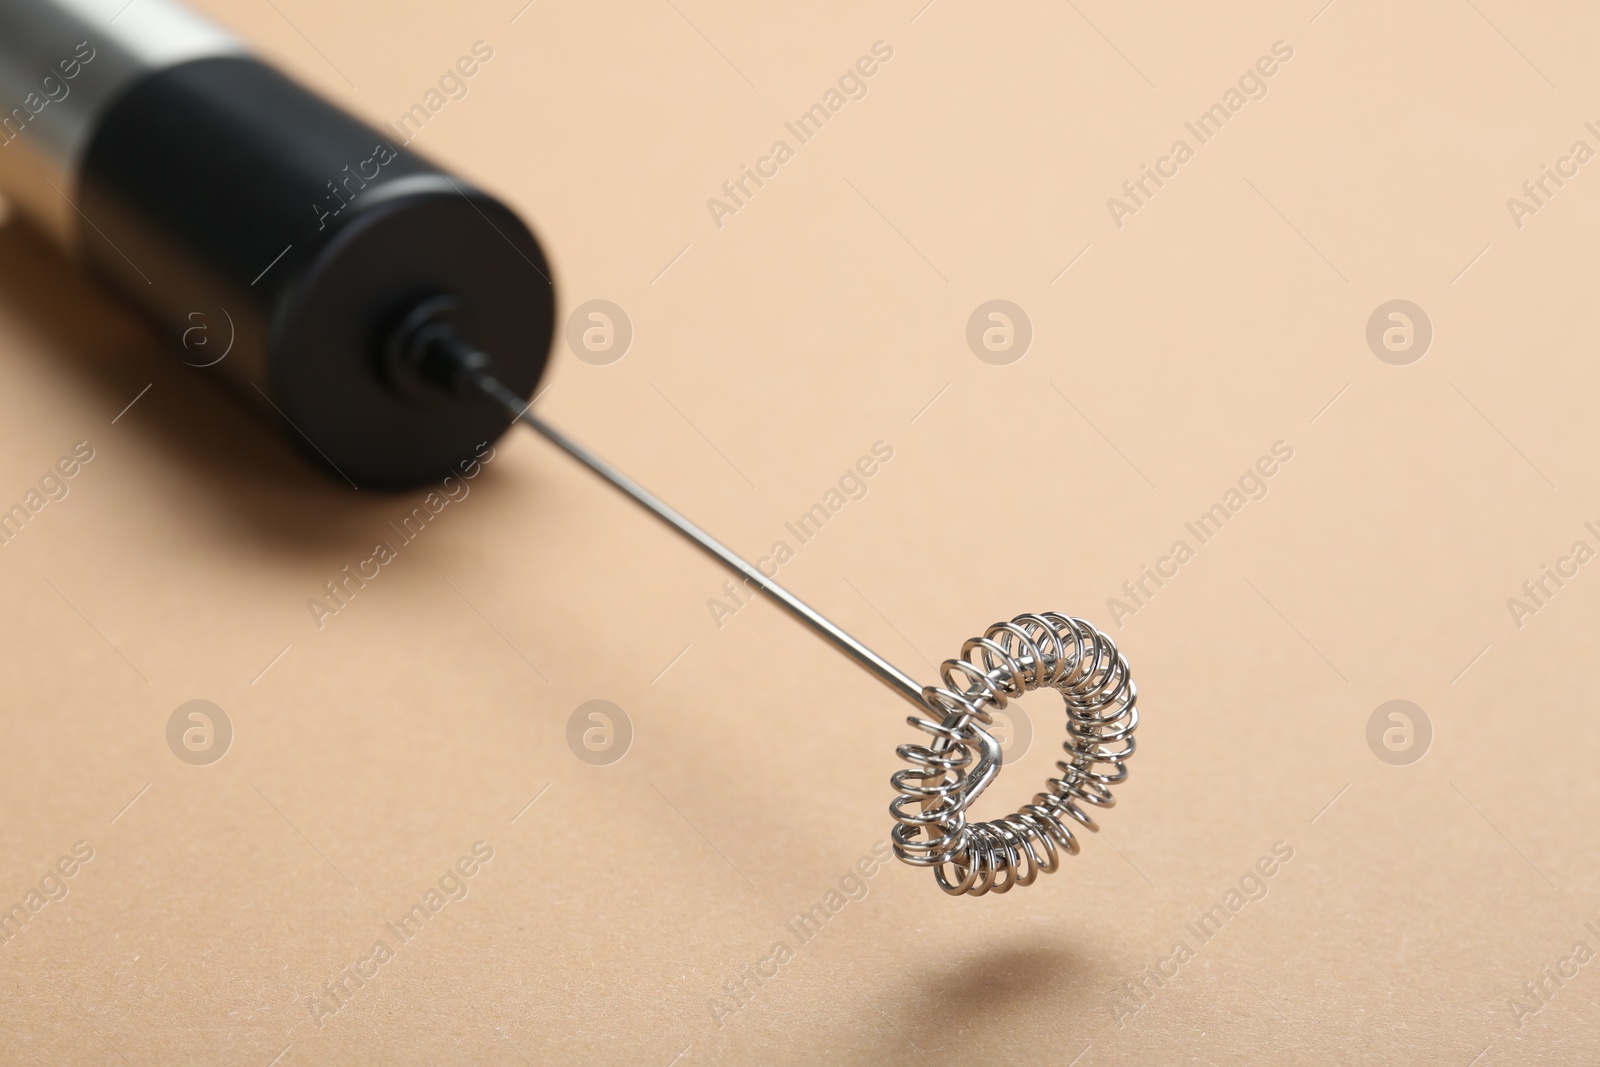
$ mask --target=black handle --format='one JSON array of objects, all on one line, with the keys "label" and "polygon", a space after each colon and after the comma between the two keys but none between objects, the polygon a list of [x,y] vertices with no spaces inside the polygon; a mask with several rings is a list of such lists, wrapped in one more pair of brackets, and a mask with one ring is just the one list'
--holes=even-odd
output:
[{"label": "black handle", "polygon": [[88,144],[79,191],[85,253],[96,270],[155,317],[191,363],[221,374],[240,388],[304,450],[358,485],[410,485],[442,476],[506,429],[505,416],[491,406],[404,387],[390,373],[391,336],[417,307],[448,298],[450,323],[490,357],[492,374],[522,396],[531,396],[548,358],[555,299],[546,261],[535,236],[510,209],[251,58],[195,59],[146,76],[110,105]]}]

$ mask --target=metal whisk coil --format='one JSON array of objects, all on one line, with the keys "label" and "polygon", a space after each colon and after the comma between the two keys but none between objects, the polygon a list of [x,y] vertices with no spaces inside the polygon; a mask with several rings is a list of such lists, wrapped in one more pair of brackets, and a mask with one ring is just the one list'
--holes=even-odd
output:
[{"label": "metal whisk coil", "polygon": [[[945,661],[939,669],[944,685],[923,688],[922,697],[933,717],[908,716],[907,722],[932,737],[930,744],[900,744],[896,754],[911,766],[895,773],[890,780],[898,795],[891,805],[894,853],[906,864],[933,868],[938,885],[949,895],[1002,893],[1058,869],[1061,849],[1073,855],[1081,849],[1070,822],[1094,832],[1100,828],[1084,807],[1110,808],[1115,804],[1110,787],[1124,781],[1138,723],[1137,692],[1126,661],[1108,636],[1083,620],[1054,613],[1019,615],[964,643],[958,658]],[[1066,758],[1055,763],[1060,774],[1014,814],[992,821],[968,825],[966,813],[1002,767],[1001,745],[984,727],[992,725],[992,714],[1025,692],[1048,687],[1062,694],[1067,715]]]},{"label": "metal whisk coil", "polygon": [[[906,721],[931,737],[929,744],[901,744],[896,753],[911,766],[893,774],[893,851],[908,865],[933,868],[938,885],[950,895],[1002,893],[1058,869],[1061,850],[1075,855],[1081,847],[1069,823],[1099,831],[1085,807],[1113,807],[1110,787],[1125,780],[1137,725],[1136,692],[1127,663],[1108,636],[1084,620],[1053,613],[1020,615],[965,643],[959,657],[941,665],[942,686],[924,687],[616,468],[532,412],[531,405],[482,369],[486,359],[450,331],[435,331],[424,354],[437,366],[455,367],[451,387],[473,387],[496,401],[510,414],[622,492],[781,606],[919,711]],[[1000,772],[1004,756],[998,740],[984,728],[992,724],[992,713],[1027,691],[1049,687],[1062,694],[1067,714],[1066,759],[1056,762],[1060,774],[1016,813],[994,821],[968,825],[966,812]]]}]

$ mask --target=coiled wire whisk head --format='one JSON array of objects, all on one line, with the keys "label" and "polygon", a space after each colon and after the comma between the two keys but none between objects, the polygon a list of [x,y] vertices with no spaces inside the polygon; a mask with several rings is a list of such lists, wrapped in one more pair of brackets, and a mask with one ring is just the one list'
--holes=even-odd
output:
[{"label": "coiled wire whisk head", "polygon": [[[938,885],[949,895],[1002,893],[1058,869],[1061,851],[1076,855],[1080,848],[1072,823],[1093,832],[1100,829],[1086,809],[1114,807],[1111,787],[1125,780],[1138,720],[1135,688],[1127,663],[1108,636],[1085,621],[1055,613],[1021,615],[996,624],[963,645],[959,658],[945,661],[939,669],[944,685],[923,688],[930,717],[909,716],[907,722],[931,737],[930,743],[899,745],[897,755],[909,765],[890,778],[898,795],[889,807],[896,822],[892,835],[895,854],[906,864],[933,868]],[[1022,693],[1048,687],[1058,691],[1066,704],[1067,734],[1058,776],[1013,815],[969,825],[966,812],[1002,769],[1001,746],[988,730],[993,714]]]}]

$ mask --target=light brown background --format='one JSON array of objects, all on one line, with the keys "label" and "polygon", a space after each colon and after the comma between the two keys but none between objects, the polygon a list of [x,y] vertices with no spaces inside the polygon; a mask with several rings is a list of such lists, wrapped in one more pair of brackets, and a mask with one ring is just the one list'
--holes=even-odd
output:
[{"label": "light brown background", "polygon": [[[536,223],[557,270],[562,313],[593,297],[620,303],[638,332],[627,358],[601,369],[558,347],[542,409],[741,549],[758,553],[880,437],[896,458],[782,575],[804,596],[920,677],[992,620],[1062,609],[1110,625],[1106,602],[1280,438],[1295,460],[1117,636],[1141,685],[1140,748],[1117,807],[1064,870],[1005,898],[948,899],[925,874],[894,863],[720,1029],[708,1003],[887,832],[894,744],[912,739],[898,701],[765,604],[714,628],[705,605],[722,574],[540,442],[515,434],[459,504],[320,632],[304,602],[416,501],[349,491],[168,355],[139,322],[15,224],[0,232],[0,498],[10,503],[80,438],[98,457],[0,556],[6,760],[0,787],[0,899],[14,901],[77,839],[96,857],[0,956],[0,1046],[9,1062],[170,1064],[888,1062],[1593,1062],[1600,964],[1586,967],[1520,1028],[1508,1001],[1599,920],[1594,643],[1600,579],[1592,563],[1519,631],[1504,602],[1600,518],[1593,314],[1600,175],[1592,163],[1519,231],[1504,202],[1600,118],[1599,19],[1580,5],[1235,3],[1226,13],[1104,4],[834,3],[783,8],[689,0],[621,4],[215,1],[201,4],[275,61],[373,122],[393,120],[480,38],[496,56],[415,145],[502,194]],[[719,231],[704,202],[880,38],[896,55],[834,122]],[[1296,53],[1255,101],[1119,231],[1104,203],[1279,39]],[[496,852],[470,889],[319,1029],[308,1001],[480,838]],[[1362,336],[1371,310],[1397,296],[1418,302],[1434,322],[1433,349],[1407,368],[1380,363]],[[237,731],[226,759],[195,769],[166,749],[166,718],[193,697],[220,703]],[[1033,349],[1008,368],[978,362],[962,336],[973,307],[1000,296],[1028,310]],[[568,714],[594,697],[627,709],[634,748],[607,769],[580,764],[563,740]],[[1397,769],[1367,749],[1368,715],[1395,697],[1418,702],[1436,731],[1425,759]],[[1269,891],[1202,948],[1184,930],[1279,840],[1296,850]],[[1059,737],[1059,710],[1030,699],[1036,743],[993,787],[991,815],[1037,790]],[[1182,938],[1199,956],[1119,1027],[1112,992]]]}]

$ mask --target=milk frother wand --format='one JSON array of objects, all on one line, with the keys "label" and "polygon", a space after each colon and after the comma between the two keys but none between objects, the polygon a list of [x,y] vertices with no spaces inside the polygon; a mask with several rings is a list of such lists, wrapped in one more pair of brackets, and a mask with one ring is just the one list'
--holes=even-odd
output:
[{"label": "milk frother wand", "polygon": [[[789,612],[917,709],[907,721],[929,739],[896,748],[906,766],[891,777],[894,852],[907,865],[931,868],[946,893],[980,895],[1029,884],[1081,848],[1072,825],[1097,831],[1090,810],[1114,805],[1110,787],[1125,780],[1139,714],[1128,664],[1108,636],[1083,620],[1055,613],[1027,614],[991,626],[940,667],[941,686],[922,686],[645,489],[532,411],[530,398],[548,360],[556,303],[548,266],[535,235],[509,208],[252,58],[239,40],[171,0],[2,0],[0,15],[0,192],[66,251],[139,307],[176,342],[200,317],[220,312],[234,332],[226,359],[204,361],[313,458],[355,486],[409,487],[450,474],[474,448],[519,421],[618,489]],[[1062,694],[1068,722],[1059,775],[1014,814],[969,824],[966,812],[1002,769],[1002,747],[987,727],[1012,698],[1046,686]]]}]

